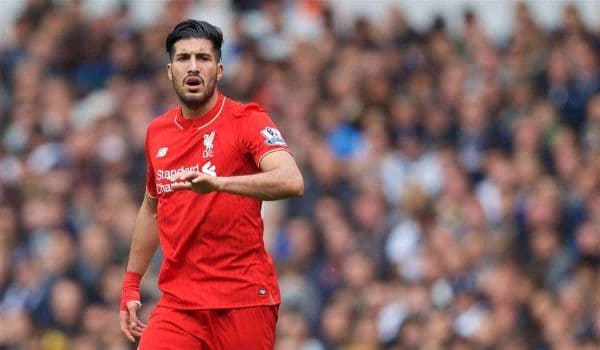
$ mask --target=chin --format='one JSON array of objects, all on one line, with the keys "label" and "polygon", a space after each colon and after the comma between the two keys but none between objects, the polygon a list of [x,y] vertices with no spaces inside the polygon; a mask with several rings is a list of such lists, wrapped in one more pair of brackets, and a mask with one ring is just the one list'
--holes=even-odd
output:
[{"label": "chin", "polygon": [[200,94],[198,95],[191,95],[193,96],[186,95],[185,98],[181,99],[184,104],[192,108],[196,108],[199,107],[208,101],[208,97],[204,94]]}]

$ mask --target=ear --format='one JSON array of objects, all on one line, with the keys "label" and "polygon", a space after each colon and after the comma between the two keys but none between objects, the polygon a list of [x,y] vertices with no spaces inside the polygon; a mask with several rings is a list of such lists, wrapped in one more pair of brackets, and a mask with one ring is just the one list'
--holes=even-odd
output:
[{"label": "ear", "polygon": [[217,81],[218,81],[222,78],[224,71],[224,67],[222,63],[218,63],[217,68]]},{"label": "ear", "polygon": [[173,81],[172,66],[172,64],[170,63],[168,64],[167,65],[167,71],[168,77],[170,81]]}]

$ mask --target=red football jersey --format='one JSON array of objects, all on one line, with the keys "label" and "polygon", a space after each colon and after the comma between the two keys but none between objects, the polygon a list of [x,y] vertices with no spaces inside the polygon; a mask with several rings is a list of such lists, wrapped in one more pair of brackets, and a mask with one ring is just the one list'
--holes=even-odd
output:
[{"label": "red football jersey", "polygon": [[217,102],[209,112],[199,118],[187,119],[183,118],[180,107],[171,110],[153,120],[148,127],[146,142],[146,152],[148,167],[146,188],[150,195],[158,198],[157,217],[160,242],[164,257],[158,283],[163,295],[158,305],[177,308],[226,308],[280,304],[280,297],[278,283],[272,262],[264,247],[261,211],[262,200],[221,192],[201,194],[190,191],[171,191],[169,176],[189,170],[199,171],[214,176],[232,176],[258,173],[261,158],[269,152],[288,148],[273,122],[260,106],[253,103],[243,104],[219,94]]}]

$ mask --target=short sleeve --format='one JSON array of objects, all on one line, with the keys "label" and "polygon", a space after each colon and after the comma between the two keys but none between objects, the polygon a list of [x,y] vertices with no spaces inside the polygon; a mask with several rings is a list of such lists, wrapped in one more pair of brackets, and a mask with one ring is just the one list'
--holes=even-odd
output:
[{"label": "short sleeve", "polygon": [[248,103],[237,115],[239,122],[239,128],[240,142],[243,148],[250,153],[257,167],[259,166],[262,158],[267,154],[273,151],[280,150],[290,151],[280,131],[264,109],[255,103]]},{"label": "short sleeve", "polygon": [[149,145],[149,129],[146,134],[145,146],[146,162],[147,166],[146,167],[146,191],[151,197],[157,198],[158,196],[156,189],[155,174],[153,166],[151,161]]}]

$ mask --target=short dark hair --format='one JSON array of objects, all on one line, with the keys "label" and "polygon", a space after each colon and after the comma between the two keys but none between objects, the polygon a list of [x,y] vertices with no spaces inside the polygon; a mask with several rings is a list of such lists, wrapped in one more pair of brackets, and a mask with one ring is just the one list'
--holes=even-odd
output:
[{"label": "short dark hair", "polygon": [[174,28],[168,35],[166,39],[166,50],[169,55],[170,59],[172,59],[174,54],[173,49],[175,43],[179,40],[193,38],[204,38],[210,40],[212,43],[217,62],[221,61],[221,49],[223,42],[223,35],[221,29],[207,22],[188,19],[177,24]]}]

